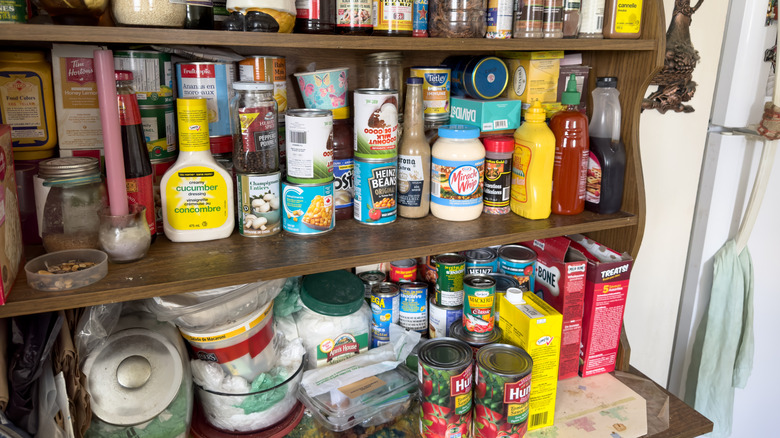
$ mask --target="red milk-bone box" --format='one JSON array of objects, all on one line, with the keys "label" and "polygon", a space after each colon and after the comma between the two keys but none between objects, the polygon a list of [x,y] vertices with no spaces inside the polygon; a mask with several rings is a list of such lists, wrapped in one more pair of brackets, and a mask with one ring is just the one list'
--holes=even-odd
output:
[{"label": "red milk-bone box", "polygon": [[0,271],[2,275],[0,281],[0,305],[5,304],[8,295],[22,265],[23,253],[21,226],[13,157],[11,133],[11,125],[0,124]]},{"label": "red milk-bone box", "polygon": [[622,254],[581,235],[568,235],[572,242],[571,247],[583,253],[588,259],[585,290],[583,322],[583,329],[581,341],[579,375],[586,377],[613,371],[615,367],[621,329],[633,259],[627,254]]},{"label": "red milk-bone box", "polygon": [[587,258],[579,251],[571,247],[572,241],[564,237],[556,237],[524,242],[520,244],[533,249],[537,254],[537,260],[535,272],[535,293],[563,315],[562,333],[558,380],[574,377],[578,375],[580,343],[582,331],[582,324],[586,278]]}]

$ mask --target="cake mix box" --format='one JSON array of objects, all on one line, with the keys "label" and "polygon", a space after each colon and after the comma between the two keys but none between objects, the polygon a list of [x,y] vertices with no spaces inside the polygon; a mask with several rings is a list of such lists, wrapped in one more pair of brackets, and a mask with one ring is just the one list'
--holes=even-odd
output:
[{"label": "cake mix box", "polygon": [[503,342],[523,348],[531,357],[533,361],[529,404],[528,431],[553,425],[554,420],[562,326],[562,318],[561,314],[530,291],[523,294],[525,303],[518,306],[514,305],[507,300],[505,295],[500,295],[501,308],[499,324],[503,331]]},{"label": "cake mix box", "polygon": [[579,360],[579,351],[581,335],[587,262],[587,258],[578,250],[571,248],[571,240],[564,237],[556,237],[525,242],[521,242],[525,246],[534,249],[537,254],[537,260],[535,272],[535,293],[562,314],[563,324],[559,370],[558,379],[564,379],[574,377],[578,374]]},{"label": "cake mix box", "polygon": [[588,261],[585,289],[583,328],[581,340],[579,375],[585,377],[613,371],[615,367],[623,317],[633,260],[629,254],[621,254],[582,235],[568,235],[572,242],[571,246],[585,255]]},{"label": "cake mix box", "polygon": [[11,133],[11,125],[0,124],[0,271],[3,277],[0,281],[0,305],[5,304],[6,299],[22,265],[23,251],[22,234],[14,166]]}]

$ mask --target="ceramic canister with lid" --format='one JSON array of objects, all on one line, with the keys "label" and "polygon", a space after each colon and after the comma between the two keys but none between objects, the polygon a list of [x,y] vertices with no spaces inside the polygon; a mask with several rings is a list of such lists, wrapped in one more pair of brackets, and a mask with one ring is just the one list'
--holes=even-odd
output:
[{"label": "ceramic canister with lid", "polygon": [[439,138],[433,146],[432,151],[431,180],[431,213],[435,216],[446,220],[457,221],[466,221],[476,219],[481,215],[483,207],[483,184],[485,157],[485,149],[478,137],[480,132],[478,127],[467,125],[446,125],[439,128]]},{"label": "ceramic canister with lid", "polygon": [[307,354],[307,370],[336,363],[368,350],[369,342],[369,326],[372,313],[365,300],[365,288],[363,282],[356,275],[343,270],[308,275],[303,279],[300,297],[304,307],[293,315]]}]

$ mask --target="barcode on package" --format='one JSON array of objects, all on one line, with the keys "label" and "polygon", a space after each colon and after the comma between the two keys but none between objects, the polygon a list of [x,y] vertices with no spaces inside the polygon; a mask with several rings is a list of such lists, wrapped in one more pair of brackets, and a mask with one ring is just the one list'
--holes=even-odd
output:
[{"label": "barcode on package", "polygon": [[542,412],[544,413],[540,413],[532,415],[531,416],[529,422],[529,427],[533,428],[534,427],[538,425],[542,425],[547,423],[548,412]]},{"label": "barcode on package", "polygon": [[509,125],[508,120],[504,119],[505,120],[495,120],[494,123],[494,129],[498,130],[501,129],[507,129]]},{"label": "barcode on package", "polygon": [[305,131],[290,131],[290,143],[299,144],[306,144],[307,136],[307,132]]}]

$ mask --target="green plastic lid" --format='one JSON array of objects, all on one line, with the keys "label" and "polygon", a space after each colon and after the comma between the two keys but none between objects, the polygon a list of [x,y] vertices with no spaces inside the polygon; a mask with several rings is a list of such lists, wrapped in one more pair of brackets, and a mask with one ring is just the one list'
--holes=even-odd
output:
[{"label": "green plastic lid", "polygon": [[577,91],[577,87],[576,78],[575,74],[571,74],[567,82],[566,91],[562,93],[561,102],[564,105],[579,105],[580,101],[581,94]]},{"label": "green plastic lid", "polygon": [[546,111],[541,107],[541,102],[537,100],[533,103],[531,107],[525,111],[524,116],[525,120],[529,122],[544,122],[546,119]]},{"label": "green plastic lid", "polygon": [[324,315],[333,316],[346,316],[359,310],[364,302],[365,294],[364,284],[358,277],[346,270],[333,271],[309,275],[303,279],[301,294],[301,300],[311,310]]}]

